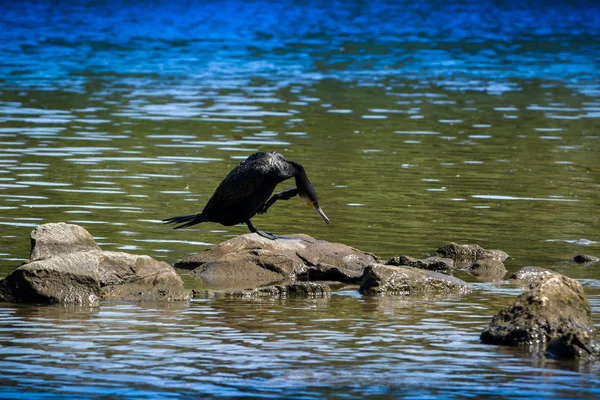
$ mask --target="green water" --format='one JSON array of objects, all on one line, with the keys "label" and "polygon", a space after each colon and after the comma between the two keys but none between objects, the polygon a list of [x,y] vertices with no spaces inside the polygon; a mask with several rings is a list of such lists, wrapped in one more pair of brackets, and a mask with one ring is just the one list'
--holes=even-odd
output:
[{"label": "green water", "polygon": [[[566,85],[524,81],[514,85],[514,92],[492,93],[481,90],[449,90],[431,83],[396,80],[360,85],[328,80],[311,85],[278,88],[258,80],[242,90],[198,91],[176,82],[170,96],[168,88],[125,88],[100,82],[91,84],[87,93],[20,91],[3,91],[2,152],[2,190],[3,257],[8,261],[28,258],[28,232],[39,223],[63,221],[80,224],[89,230],[104,248],[150,255],[170,262],[245,231],[245,226],[234,227],[206,224],[175,232],[158,221],[169,216],[200,211],[222,178],[243,158],[255,151],[277,151],[304,165],[319,194],[323,208],[333,222],[328,227],[297,199],[277,204],[267,215],[254,217],[256,226],[281,234],[303,232],[326,240],[342,242],[384,257],[400,254],[420,256],[449,241],[477,243],[487,248],[501,248],[513,256],[516,265],[552,266],[590,248],[572,243],[580,238],[594,240],[599,224],[597,195],[600,184],[597,174],[599,143],[598,102]],[[4,262],[3,273],[11,271],[11,263]]]}]

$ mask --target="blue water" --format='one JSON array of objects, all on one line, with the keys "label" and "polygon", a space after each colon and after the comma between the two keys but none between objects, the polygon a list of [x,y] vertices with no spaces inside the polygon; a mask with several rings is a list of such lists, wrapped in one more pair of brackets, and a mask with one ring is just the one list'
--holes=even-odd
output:
[{"label": "blue water", "polygon": [[559,1],[546,2],[458,1],[447,2],[371,1],[350,2],[234,1],[201,2],[181,1],[123,2],[75,2],[4,2],[0,9],[0,73],[5,85],[80,88],[93,76],[118,76],[125,82],[163,79],[190,80],[202,86],[241,86],[247,80],[259,77],[276,81],[280,84],[327,77],[346,80],[392,76],[410,79],[437,79],[443,85],[446,79],[479,79],[500,82],[513,78],[571,81],[597,81],[600,58],[600,9],[595,2]]},{"label": "blue water", "polygon": [[[577,253],[600,254],[599,164],[600,156],[600,7],[593,1],[363,1],[359,2],[229,1],[4,1],[0,10],[0,278],[27,259],[30,230],[41,223],[63,221],[84,225],[104,249],[146,254],[169,263],[244,232],[246,228],[204,224],[189,230],[171,231],[159,219],[198,210],[231,167],[252,152],[277,150],[306,166],[332,224],[327,225],[292,200],[257,218],[261,228],[284,234],[301,231],[326,240],[338,241],[387,257],[398,254],[420,256],[451,240],[507,250],[510,273],[526,265],[549,267],[581,281],[592,307],[593,324],[600,327],[600,274],[597,266],[578,266],[568,260]],[[485,395],[500,398],[598,398],[600,383],[598,364],[560,362],[509,348],[481,345],[479,335],[494,314],[522,290],[505,281],[481,282],[463,274],[475,286],[472,295],[447,299],[363,298],[351,287],[322,299],[196,299],[190,303],[160,304],[107,303],[92,309],[0,303],[0,398],[192,398],[215,397],[296,398],[472,398]],[[184,276],[189,289],[196,283]]]}]

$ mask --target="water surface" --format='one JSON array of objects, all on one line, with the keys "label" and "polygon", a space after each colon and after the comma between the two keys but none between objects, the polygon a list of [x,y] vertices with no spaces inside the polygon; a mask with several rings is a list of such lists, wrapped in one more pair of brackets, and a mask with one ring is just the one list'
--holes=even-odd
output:
[{"label": "water surface", "polygon": [[[0,5],[0,276],[5,276],[29,256],[29,232],[40,223],[64,221],[85,226],[104,249],[146,254],[170,263],[248,230],[245,226],[200,225],[176,232],[159,222],[164,217],[200,211],[225,174],[253,151],[277,151],[304,165],[332,222],[329,226],[297,199],[279,203],[267,214],[252,220],[262,229],[279,234],[305,233],[321,239],[345,243],[386,258],[400,254],[421,256],[452,240],[507,251],[509,273],[527,265],[549,267],[581,281],[591,302],[595,325],[600,324],[600,275],[596,266],[578,266],[568,260],[579,252],[599,255],[600,86],[598,82],[600,11],[592,2],[506,5],[501,2],[354,2],[219,2],[204,5],[160,1],[137,5],[118,1],[75,4],[27,1]],[[532,358],[516,350],[480,345],[478,338],[493,314],[521,291],[505,282],[474,282],[475,291],[466,297],[445,299],[362,298],[349,288],[324,299],[244,300],[204,299],[169,305],[107,303],[91,310],[6,304],[0,306],[2,397],[121,395],[134,398],[214,396],[298,397],[458,397],[492,395],[503,397],[598,397],[598,367]]]}]

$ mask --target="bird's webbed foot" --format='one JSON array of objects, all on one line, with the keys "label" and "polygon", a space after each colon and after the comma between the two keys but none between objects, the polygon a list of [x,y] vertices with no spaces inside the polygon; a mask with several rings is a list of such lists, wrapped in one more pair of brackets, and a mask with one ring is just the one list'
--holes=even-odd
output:
[{"label": "bird's webbed foot", "polygon": [[257,230],[255,233],[265,238],[272,240],[276,240],[276,239],[280,238],[280,237],[271,233],[260,230]]},{"label": "bird's webbed foot", "polygon": [[258,229],[252,224],[250,220],[246,222],[249,229],[252,233],[256,233],[261,236],[268,239],[273,240],[274,240],[280,237],[278,236],[268,232],[263,231]]}]

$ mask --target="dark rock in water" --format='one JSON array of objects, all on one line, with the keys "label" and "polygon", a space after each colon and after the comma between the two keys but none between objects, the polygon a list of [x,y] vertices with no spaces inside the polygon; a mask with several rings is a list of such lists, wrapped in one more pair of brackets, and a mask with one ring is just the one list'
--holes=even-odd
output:
[{"label": "dark rock in water", "polygon": [[455,263],[460,264],[471,263],[479,258],[479,256],[483,253],[484,249],[477,244],[471,245],[462,245],[452,242],[448,243],[441,247],[436,251],[440,256],[453,259]]},{"label": "dark rock in water", "polygon": [[320,264],[308,266],[305,271],[296,275],[296,279],[303,281],[331,281],[350,284],[359,284],[362,278],[363,271],[361,270],[350,269],[329,264],[319,263]]},{"label": "dark rock in water", "polygon": [[386,262],[385,265],[402,266],[408,266],[434,271],[446,272],[452,270],[454,266],[454,261],[449,258],[443,258],[435,256],[428,257],[423,259],[419,259],[407,256],[395,256]]},{"label": "dark rock in water", "polygon": [[509,255],[500,250],[487,250],[476,244],[470,244],[462,245],[451,242],[439,248],[436,253],[442,257],[453,259],[456,267],[464,266],[468,266],[477,260],[482,259],[492,259],[501,261],[505,261],[508,256]]},{"label": "dark rock in water", "polygon": [[494,258],[484,258],[476,261],[466,270],[472,275],[487,281],[502,280],[507,271],[502,261]]},{"label": "dark rock in water", "polygon": [[31,242],[30,261],[35,261],[45,259],[53,256],[84,251],[101,250],[89,232],[80,226],[61,222],[59,223],[50,223],[41,225],[35,228],[31,233]]},{"label": "dark rock in water", "polygon": [[597,257],[589,255],[582,254],[574,257],[573,256],[573,261],[580,263],[590,264],[598,262],[600,259]]},{"label": "dark rock in water", "polygon": [[568,359],[596,360],[600,359],[600,346],[595,341],[593,337],[585,336],[581,337],[579,336],[586,333],[578,332],[570,332],[559,337],[550,342],[546,352],[549,357],[557,359]]},{"label": "dark rock in water", "polygon": [[514,279],[523,281],[528,283],[534,281],[538,280],[540,276],[543,277],[547,277],[552,274],[556,274],[557,273],[549,269],[531,266],[527,266],[522,268],[513,274],[511,275],[509,279]]},{"label": "dark rock in water", "polygon": [[[228,291],[230,290],[210,290],[202,293],[201,297],[240,297],[244,298],[267,297],[281,298],[297,296],[302,297],[326,297],[330,295],[331,289],[326,283],[318,282],[299,282],[294,284],[266,286],[252,289],[238,290]],[[199,295],[197,292],[195,296]]]},{"label": "dark rock in water", "polygon": [[357,282],[363,271],[364,267],[379,260],[371,254],[363,252],[342,244],[318,240],[306,235],[295,235],[275,240],[266,239],[256,234],[247,234],[230,239],[204,251],[175,263],[175,267],[193,270],[192,275],[202,280],[215,289],[245,289],[288,282],[293,282],[297,279],[333,279],[345,282]]},{"label": "dark rock in water", "polygon": [[572,350],[555,350],[568,348],[572,345],[591,350],[596,357],[598,347],[594,339],[594,326],[591,319],[590,306],[584,294],[581,284],[575,280],[560,274],[554,273],[539,276],[531,282],[525,290],[506,307],[493,317],[488,327],[481,335],[481,342],[491,344],[528,346],[531,351],[545,350],[550,342],[556,341],[554,351],[563,356]]},{"label": "dark rock in water", "polygon": [[365,268],[359,292],[366,295],[373,295],[386,293],[390,293],[404,295],[427,295],[460,294],[470,291],[470,286],[465,282],[459,279],[439,273],[407,266],[394,266],[378,264],[373,264]]},{"label": "dark rock in water", "polygon": [[[147,256],[140,256],[117,252],[102,251],[84,228],[59,222],[58,224],[46,224],[36,228],[32,234],[32,261],[13,270],[7,277],[0,281],[0,301],[43,303],[84,304],[96,304],[103,299],[152,301],[161,300],[181,300],[189,298],[189,294],[183,287],[181,279],[170,265],[155,260]],[[73,243],[74,247],[70,248],[68,243]]]}]

